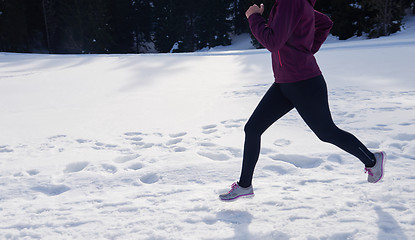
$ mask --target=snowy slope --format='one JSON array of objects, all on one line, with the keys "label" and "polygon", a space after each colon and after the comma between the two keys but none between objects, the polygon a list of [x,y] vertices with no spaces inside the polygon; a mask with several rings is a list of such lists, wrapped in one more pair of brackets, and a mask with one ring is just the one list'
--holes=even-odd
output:
[{"label": "snowy slope", "polygon": [[415,89],[413,57],[415,53],[415,25],[412,17],[405,31],[392,36],[373,40],[329,41],[316,56],[328,83],[333,118],[340,127],[353,133],[373,150],[382,149],[389,155],[385,179],[379,184],[367,184],[361,162],[337,148],[319,141],[310,131],[294,110],[264,133],[262,153],[254,177],[255,197],[230,203],[220,202],[217,196],[239,177],[243,140],[243,125],[273,80],[269,53],[265,50],[217,49],[213,51],[184,54],[112,55],[44,55],[0,53],[0,235],[0,239],[339,239],[415,239],[415,127]]}]

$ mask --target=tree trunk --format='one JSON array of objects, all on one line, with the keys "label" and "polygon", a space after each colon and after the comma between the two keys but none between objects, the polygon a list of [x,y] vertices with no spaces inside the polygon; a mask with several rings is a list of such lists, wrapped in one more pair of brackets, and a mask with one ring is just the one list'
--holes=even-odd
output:
[{"label": "tree trunk", "polygon": [[50,41],[49,28],[47,14],[45,0],[42,0],[43,9],[44,21],[45,25],[45,29],[47,44],[49,54],[51,52],[50,49]]}]

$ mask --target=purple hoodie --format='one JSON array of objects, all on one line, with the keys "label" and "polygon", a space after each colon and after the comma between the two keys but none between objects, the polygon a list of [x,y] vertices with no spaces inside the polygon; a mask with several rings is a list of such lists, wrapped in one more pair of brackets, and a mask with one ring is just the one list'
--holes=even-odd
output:
[{"label": "purple hoodie", "polygon": [[248,19],[251,30],[258,41],[272,53],[272,64],[276,83],[291,83],[306,80],[322,74],[315,59],[314,54],[318,51],[328,35],[333,23],[327,16],[314,10],[313,7],[317,0],[276,0],[276,2],[271,10],[268,23],[265,20],[259,13],[253,14]]}]

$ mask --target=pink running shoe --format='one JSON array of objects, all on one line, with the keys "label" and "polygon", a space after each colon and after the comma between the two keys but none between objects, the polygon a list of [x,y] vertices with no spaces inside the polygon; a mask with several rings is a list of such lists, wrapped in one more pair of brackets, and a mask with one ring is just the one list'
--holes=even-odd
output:
[{"label": "pink running shoe", "polygon": [[254,195],[252,184],[250,187],[244,188],[239,186],[237,182],[235,182],[231,185],[231,189],[228,193],[222,194],[219,196],[222,201],[231,201],[236,199],[240,197],[250,197]]},{"label": "pink running shoe", "polygon": [[376,158],[376,165],[371,168],[365,168],[365,173],[368,173],[368,182],[372,183],[376,183],[380,181],[383,177],[384,175],[384,171],[386,160],[386,153],[382,151],[383,152],[379,152],[375,153],[374,154]]}]

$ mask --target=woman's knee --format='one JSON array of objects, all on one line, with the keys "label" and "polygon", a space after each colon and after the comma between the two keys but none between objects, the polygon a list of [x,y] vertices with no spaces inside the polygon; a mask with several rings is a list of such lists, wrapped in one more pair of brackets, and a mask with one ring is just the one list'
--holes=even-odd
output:
[{"label": "woman's knee", "polygon": [[261,136],[262,134],[262,133],[257,123],[256,125],[253,121],[249,121],[245,124],[244,129],[245,135]]},{"label": "woman's knee", "polygon": [[326,127],[321,129],[322,130],[314,131],[318,138],[322,141],[328,143],[333,143],[337,141],[338,140],[336,140],[342,130],[334,126],[330,127]]},{"label": "woman's knee", "polygon": [[332,143],[333,141],[333,135],[326,133],[319,133],[321,134],[317,134],[317,137],[322,141],[328,143]]}]

